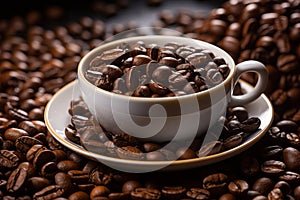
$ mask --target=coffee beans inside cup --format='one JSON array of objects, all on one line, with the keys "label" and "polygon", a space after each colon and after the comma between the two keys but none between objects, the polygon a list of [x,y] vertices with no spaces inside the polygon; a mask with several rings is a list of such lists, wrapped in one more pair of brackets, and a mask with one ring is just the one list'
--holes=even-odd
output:
[{"label": "coffee beans inside cup", "polygon": [[100,88],[114,93],[138,97],[163,97],[180,96],[200,92],[206,90],[219,84],[228,76],[230,69],[228,65],[224,59],[216,55],[211,51],[207,49],[197,48],[186,45],[179,44],[175,42],[168,43],[162,46],[155,44],[146,45],[142,40],[132,44],[126,43],[111,49],[106,50],[102,52],[94,58],[86,69],[85,76],[89,82]]}]

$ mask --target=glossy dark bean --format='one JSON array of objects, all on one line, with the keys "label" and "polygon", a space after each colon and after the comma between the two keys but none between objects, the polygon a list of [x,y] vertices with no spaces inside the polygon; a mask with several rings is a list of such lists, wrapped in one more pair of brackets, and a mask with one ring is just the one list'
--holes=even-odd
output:
[{"label": "glossy dark bean", "polygon": [[228,179],[227,175],[226,175],[222,173],[217,173],[215,174],[211,174],[204,178],[203,183],[203,188],[208,190],[213,195],[219,195],[223,193],[227,188],[227,184]]},{"label": "glossy dark bean", "polygon": [[0,159],[1,163],[0,165],[3,167],[12,168],[18,165],[19,160],[18,156],[11,151],[3,149],[4,150],[0,150]]},{"label": "glossy dark bean", "polygon": [[64,192],[64,191],[60,186],[56,185],[50,185],[35,193],[33,196],[35,199],[43,199],[47,200],[54,199],[61,196]]},{"label": "glossy dark bean", "polygon": [[123,185],[122,188],[122,192],[125,193],[130,193],[136,189],[136,188],[140,188],[142,186],[140,182],[132,180],[128,180],[130,181],[126,181]]},{"label": "glossy dark bean", "polygon": [[283,172],[284,172],[284,171],[286,167],[285,163],[281,162],[282,161],[272,160],[268,160],[266,161],[261,165],[261,169],[264,173],[273,175],[277,175]]},{"label": "glossy dark bean", "polygon": [[160,190],[148,188],[144,188],[138,187],[140,188],[137,188],[133,191],[129,194],[131,194],[131,198],[135,200],[141,199],[146,200],[151,199],[155,200],[156,199],[160,199],[161,195],[161,194]]},{"label": "glossy dark bean", "polygon": [[210,195],[210,192],[209,191],[202,188],[191,188],[191,189],[187,191],[186,195],[191,198],[194,199],[204,200],[205,199],[209,199]]},{"label": "glossy dark bean", "polygon": [[93,199],[99,197],[107,196],[110,192],[108,188],[104,186],[97,186],[93,188],[90,194],[90,198]]},{"label": "glossy dark bean", "polygon": [[229,183],[228,186],[229,191],[236,196],[244,196],[249,189],[249,184],[244,180],[236,179],[238,180],[234,180]]},{"label": "glossy dark bean", "polygon": [[26,182],[27,176],[29,176],[30,170],[29,168],[32,167],[29,163],[24,163],[22,166],[20,163],[20,167],[16,168],[10,175],[8,178],[6,187],[7,191],[11,192],[12,193],[18,191]]}]

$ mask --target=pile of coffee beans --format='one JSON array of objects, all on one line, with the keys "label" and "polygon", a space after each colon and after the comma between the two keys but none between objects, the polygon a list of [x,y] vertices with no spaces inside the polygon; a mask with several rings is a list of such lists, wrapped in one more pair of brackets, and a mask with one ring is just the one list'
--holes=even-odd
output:
[{"label": "pile of coffee beans", "polygon": [[[171,172],[155,172],[140,174],[121,172],[83,157],[67,149],[55,140],[48,131],[45,125],[43,115],[46,104],[59,89],[76,78],[76,67],[81,57],[111,35],[136,27],[137,23],[115,24],[109,29],[104,21],[88,16],[80,16],[67,22],[63,20],[56,21],[62,13],[53,8],[44,12],[31,10],[24,16],[17,15],[8,19],[0,19],[0,173],[0,200],[26,200],[41,199],[45,200],[134,199],[208,199],[231,200],[243,199],[248,200],[286,199],[293,200],[300,200],[300,171],[299,104],[299,71],[295,65],[299,60],[299,42],[298,37],[300,4],[298,0],[228,0],[222,7],[212,10],[209,16],[185,10],[173,12],[169,10],[163,10],[152,24],[156,27],[170,27],[187,36],[216,44],[227,50],[236,52],[236,56],[232,55],[237,62],[250,58],[256,58],[266,64],[270,73],[270,82],[267,92],[275,109],[275,119],[270,129],[260,141],[243,153],[232,158],[212,165],[196,168],[192,170]],[[115,8],[120,6],[106,4],[101,9]],[[256,79],[250,74],[242,78],[249,80]],[[161,34],[169,34],[175,32],[161,32]],[[272,19],[274,15],[280,16]]]},{"label": "pile of coffee beans", "polygon": [[[70,102],[69,113],[71,117],[71,120],[69,124],[65,129],[65,134],[68,139],[86,149],[87,151],[111,157],[134,160],[162,161],[165,160],[180,160],[197,158],[219,153],[231,149],[240,145],[251,135],[259,129],[261,122],[258,117],[249,117],[248,112],[245,107],[241,106],[235,107],[231,107],[227,109],[226,117],[222,116],[217,124],[207,133],[214,137],[211,141],[204,143],[203,142],[205,135],[196,138],[191,143],[191,145],[186,145],[187,141],[177,141],[172,145],[167,148],[163,147],[169,143],[143,142],[139,140],[139,139],[124,133],[114,134],[104,130],[92,116],[87,106],[81,97]],[[214,132],[212,132],[215,130],[221,131],[220,135]]]},{"label": "pile of coffee beans", "polygon": [[[282,118],[300,122],[299,113],[300,87],[299,83],[300,79],[300,73],[299,69],[300,61],[300,16],[299,12],[300,2],[297,0],[273,0],[259,1],[251,0],[247,1],[239,0],[229,0],[224,2],[221,7],[213,9],[207,17],[199,16],[199,13],[183,11],[177,13],[166,10],[162,11],[157,22],[153,24],[154,26],[168,28],[174,27],[181,33],[186,36],[205,41],[215,44],[229,53],[237,63],[247,60],[252,59],[260,61],[265,64],[269,72],[269,83],[266,92],[270,98],[277,113],[283,113]],[[247,73],[242,75],[242,78],[253,84],[257,83],[257,77],[255,73]]]},{"label": "pile of coffee beans", "polygon": [[190,46],[179,44],[175,42],[167,43],[161,47],[156,44],[146,45],[142,40],[132,44],[124,44],[100,53],[92,60],[85,73],[87,80],[102,89],[119,94],[138,97],[163,97],[180,96],[200,92],[219,84],[228,76],[230,70],[225,60],[221,57],[215,56],[213,52],[207,49],[195,48]]}]

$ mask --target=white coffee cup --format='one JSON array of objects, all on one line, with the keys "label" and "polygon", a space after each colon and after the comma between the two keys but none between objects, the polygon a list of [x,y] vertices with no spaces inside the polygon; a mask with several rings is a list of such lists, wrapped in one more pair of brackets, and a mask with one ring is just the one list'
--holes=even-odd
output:
[{"label": "white coffee cup", "polygon": [[[206,134],[208,129],[214,125],[222,115],[224,115],[228,106],[244,105],[256,99],[263,93],[268,81],[268,73],[266,68],[262,63],[253,60],[245,61],[236,65],[231,56],[223,50],[216,46],[199,40],[183,37],[175,36],[147,35],[127,38],[113,41],[99,46],[87,53],[81,60],[78,66],[78,80],[80,92],[90,111],[105,130],[114,133],[118,133],[122,132],[147,141],[166,142],[173,140],[186,140],[191,139],[202,134]],[[124,43],[135,43],[142,40],[146,45],[154,43],[161,46],[167,43],[173,42],[199,48],[207,49],[213,52],[217,56],[223,57],[230,69],[229,75],[219,84],[207,90],[182,96],[155,98],[126,96],[101,89],[88,81],[84,75],[91,61],[102,52],[115,47]],[[258,81],[253,90],[246,94],[240,95],[233,95],[233,89],[239,78],[244,72],[255,72],[258,76]]]}]

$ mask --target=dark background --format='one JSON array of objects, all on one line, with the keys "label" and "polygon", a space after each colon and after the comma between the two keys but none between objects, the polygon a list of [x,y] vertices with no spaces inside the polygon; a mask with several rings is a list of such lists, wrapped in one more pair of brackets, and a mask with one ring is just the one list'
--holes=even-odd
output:
[{"label": "dark background", "polygon": [[[10,0],[5,2],[5,5],[0,6],[0,18],[10,18],[17,15],[19,16],[23,16],[29,11],[37,10],[38,11],[45,12],[46,9],[52,6],[58,6],[64,8],[64,19],[75,18],[82,15],[87,15],[93,17],[101,18],[106,21],[108,20],[111,23],[116,23],[125,22],[129,20],[134,20],[140,23],[141,26],[148,25],[147,23],[151,21],[156,17],[158,12],[164,9],[177,10],[184,9],[202,12],[207,13],[212,9],[220,6],[225,0],[215,0],[211,1],[207,0],[161,0],[162,3],[158,6],[149,6],[147,0],[77,0],[73,1],[69,0]],[[95,4],[100,5],[101,3],[110,4],[116,4],[121,1],[126,3],[127,1],[128,6],[119,9],[116,15],[108,16],[103,14],[99,9],[99,7],[95,9]]]}]

